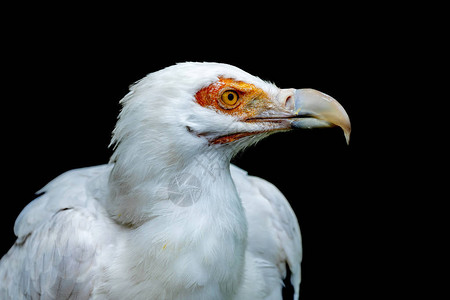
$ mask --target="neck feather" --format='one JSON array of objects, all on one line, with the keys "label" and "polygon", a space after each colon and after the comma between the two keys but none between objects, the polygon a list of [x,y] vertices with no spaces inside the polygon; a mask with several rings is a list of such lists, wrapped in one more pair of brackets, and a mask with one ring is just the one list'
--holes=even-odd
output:
[{"label": "neck feather", "polygon": [[230,173],[230,163],[231,155],[215,146],[206,146],[202,149],[198,149],[191,155],[177,153],[170,149],[156,151],[150,158],[146,152],[142,157],[139,152],[132,155],[118,155],[109,179],[110,202],[108,206],[109,212],[114,219],[121,223],[136,227],[154,218],[173,213],[196,213],[213,214],[220,211],[245,218],[243,208]]}]

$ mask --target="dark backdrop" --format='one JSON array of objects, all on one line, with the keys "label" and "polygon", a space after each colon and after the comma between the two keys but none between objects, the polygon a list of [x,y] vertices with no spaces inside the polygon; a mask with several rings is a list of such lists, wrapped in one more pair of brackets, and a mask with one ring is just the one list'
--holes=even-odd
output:
[{"label": "dark backdrop", "polygon": [[392,268],[386,266],[386,257],[395,256],[396,228],[393,235],[385,234],[385,224],[391,222],[398,211],[391,201],[400,181],[397,176],[405,164],[405,157],[392,145],[405,137],[403,127],[391,126],[392,107],[400,100],[388,92],[399,84],[396,80],[404,61],[392,40],[392,34],[380,29],[372,16],[360,12],[343,20],[332,13],[321,15],[314,11],[298,15],[286,8],[278,11],[267,10],[264,15],[247,15],[248,21],[243,24],[241,15],[213,16],[190,15],[178,21],[163,17],[159,24],[155,16],[142,19],[141,23],[126,27],[128,20],[98,21],[96,15],[80,13],[73,16],[62,14],[16,20],[4,45],[7,68],[3,70],[5,76],[3,88],[2,173],[3,206],[0,255],[4,254],[14,242],[13,225],[15,219],[25,205],[34,198],[34,193],[59,174],[70,169],[107,163],[112,152],[108,146],[119,109],[118,101],[126,94],[129,85],[149,73],[178,62],[191,61],[212,61],[232,64],[284,88],[315,88],[332,96],[342,104],[349,114],[352,124],[351,142],[347,147],[341,129],[301,131],[273,135],[235,158],[233,162],[250,173],[273,182],[289,200],[297,215],[303,236],[304,257],[302,265],[301,299],[370,299],[384,294],[385,289],[396,285]]}]

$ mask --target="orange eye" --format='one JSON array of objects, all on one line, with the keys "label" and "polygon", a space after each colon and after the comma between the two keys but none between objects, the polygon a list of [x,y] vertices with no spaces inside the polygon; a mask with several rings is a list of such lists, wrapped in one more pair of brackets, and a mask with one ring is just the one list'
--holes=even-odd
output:
[{"label": "orange eye", "polygon": [[225,91],[221,96],[222,103],[226,105],[225,106],[224,108],[229,109],[233,108],[236,104],[239,99],[239,97],[238,93],[232,90],[227,90],[229,91]]}]

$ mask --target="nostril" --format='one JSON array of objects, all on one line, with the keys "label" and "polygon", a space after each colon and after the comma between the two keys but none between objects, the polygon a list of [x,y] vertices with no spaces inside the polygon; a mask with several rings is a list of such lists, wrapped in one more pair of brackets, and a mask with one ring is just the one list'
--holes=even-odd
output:
[{"label": "nostril", "polygon": [[294,110],[295,106],[295,98],[296,100],[295,93],[296,89],[281,89],[278,95],[277,96],[277,100],[278,104],[286,109],[291,111]]},{"label": "nostril", "polygon": [[292,96],[288,96],[285,101],[285,108],[289,110],[294,110],[295,105],[294,101],[294,97]]}]

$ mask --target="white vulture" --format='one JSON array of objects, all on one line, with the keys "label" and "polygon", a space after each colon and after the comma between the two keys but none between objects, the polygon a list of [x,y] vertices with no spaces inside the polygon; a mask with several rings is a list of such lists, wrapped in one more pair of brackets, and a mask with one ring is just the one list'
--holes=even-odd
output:
[{"label": "white vulture", "polygon": [[130,87],[130,91],[121,101],[122,106],[111,142],[115,149],[109,164],[67,171],[38,191],[41,195],[25,207],[16,220],[14,228],[17,240],[0,262],[0,299],[159,299],[209,299],[281,299],[283,282],[289,266],[291,273],[291,282],[295,291],[294,300],[299,298],[302,251],[300,230],[295,214],[282,193],[272,184],[230,164],[230,159],[242,149],[273,133],[299,128],[338,126],[342,127],[348,142],[351,124],[345,110],[331,97],[311,89],[281,89],[230,65],[215,63],[189,63],[174,65],[150,74]]}]

